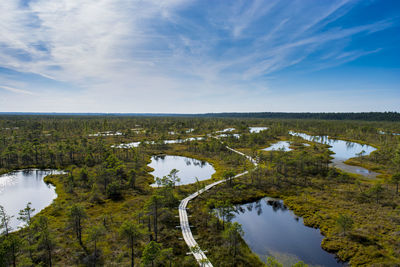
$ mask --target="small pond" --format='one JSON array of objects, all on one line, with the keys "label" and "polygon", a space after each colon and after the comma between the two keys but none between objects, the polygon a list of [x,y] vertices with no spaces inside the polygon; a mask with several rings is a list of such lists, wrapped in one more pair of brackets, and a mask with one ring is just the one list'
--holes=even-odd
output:
[{"label": "small pond", "polygon": [[400,136],[400,133],[389,133],[382,131],[378,131],[379,134],[384,134],[382,135],[389,134],[389,135],[392,134],[390,135]]},{"label": "small pond", "polygon": [[141,142],[132,142],[130,143],[125,143],[117,145],[113,145],[110,147],[115,148],[129,148],[138,147]]},{"label": "small pond", "polygon": [[[204,137],[190,137],[190,138],[171,140],[164,140],[163,143],[166,144],[172,144],[188,142],[193,141],[197,141],[204,140]],[[116,145],[113,145],[110,147],[115,148],[130,148],[137,147],[143,142],[132,142],[130,143],[124,143]],[[157,142],[153,141],[144,141],[143,143],[155,144]]]},{"label": "small pond", "polygon": [[[180,183],[177,185],[182,185],[194,183],[196,182],[196,176],[199,181],[204,180],[210,179],[215,172],[215,170],[212,165],[207,162],[191,158],[181,156],[167,155],[161,155],[157,156],[154,156],[151,158],[151,162],[148,166],[154,169],[154,171],[150,173],[155,177],[161,178],[168,175],[173,168],[179,171],[177,175],[180,179]],[[156,186],[156,184],[152,184],[152,186]]]},{"label": "small pond", "polygon": [[[186,142],[195,141],[204,140],[204,137],[192,137],[184,139],[168,140],[167,140],[162,141],[166,144],[171,144],[182,143]],[[151,142],[149,143],[153,143],[155,142]]]},{"label": "small pond", "polygon": [[119,136],[123,135],[123,133],[116,131],[118,132],[107,131],[105,132],[100,132],[93,134],[89,134],[88,136],[92,137],[107,136]]},{"label": "small pond", "polygon": [[217,136],[217,137],[222,138],[235,137],[233,138],[239,139],[241,135],[239,134],[220,134],[218,135]]},{"label": "small pond", "polygon": [[290,151],[293,149],[289,148],[290,144],[290,142],[286,141],[280,141],[278,142],[273,144],[269,147],[263,149],[261,150],[268,151],[279,151],[277,150],[284,151]]},{"label": "small pond", "polygon": [[15,230],[17,230],[18,226],[22,226],[21,222],[17,220],[18,214],[20,210],[25,208],[27,203],[31,201],[32,206],[35,210],[34,214],[38,213],[41,210],[50,205],[57,196],[54,186],[47,184],[43,181],[44,177],[50,174],[60,174],[64,172],[53,170],[40,170],[35,169],[31,170],[22,170],[0,175],[0,205],[2,205],[9,216],[14,216],[11,220],[11,227]]},{"label": "small pond", "polygon": [[327,136],[313,136],[303,133],[298,133],[291,131],[289,133],[294,136],[298,136],[306,140],[319,143],[326,144],[331,146],[330,150],[336,154],[333,155],[334,159],[332,160],[334,166],[351,173],[359,174],[364,176],[368,178],[375,178],[378,174],[362,167],[357,166],[353,166],[345,164],[344,161],[357,156],[363,151],[363,155],[368,155],[377,149],[371,146],[359,144],[359,143],[330,138]]},{"label": "small pond", "polygon": [[222,133],[231,132],[235,130],[235,128],[228,128],[218,131],[215,132],[217,133]]},{"label": "small pond", "polygon": [[320,245],[323,238],[319,230],[305,226],[302,219],[294,215],[294,213],[286,208],[281,200],[268,198],[265,198],[248,204],[238,205],[233,221],[241,224],[244,232],[244,239],[253,252],[257,254],[261,260],[266,261],[267,257],[272,256],[285,266],[290,266],[298,261],[302,261],[310,266],[341,266],[344,264],[338,262],[334,254],[331,254],[322,249]]},{"label": "small pond", "polygon": [[249,127],[250,134],[251,133],[258,133],[262,131],[270,129],[267,127]]}]

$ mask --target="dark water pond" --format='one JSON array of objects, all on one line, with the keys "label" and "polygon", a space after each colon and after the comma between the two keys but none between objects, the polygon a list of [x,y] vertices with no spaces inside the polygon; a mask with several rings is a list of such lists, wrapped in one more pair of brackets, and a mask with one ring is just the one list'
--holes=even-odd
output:
[{"label": "dark water pond", "polygon": [[43,181],[44,177],[50,174],[60,174],[64,172],[53,170],[39,170],[35,169],[33,170],[22,170],[9,173],[0,176],[0,205],[2,205],[9,216],[14,216],[11,220],[11,227],[15,230],[17,230],[18,226],[22,226],[21,222],[17,220],[18,214],[20,210],[25,208],[28,202],[32,202],[32,208],[35,208],[34,215],[46,207],[51,204],[53,200],[57,197],[54,186],[47,184]]},{"label": "dark water pond", "polygon": [[[181,181],[178,185],[190,184],[196,182],[196,176],[199,181],[204,180],[210,179],[215,172],[215,170],[212,165],[207,162],[198,160],[197,159],[180,156],[166,155],[160,156],[153,156],[151,159],[151,163],[147,166],[149,166],[155,170],[151,174],[155,177],[161,178],[168,175],[173,168],[179,171],[177,174]],[[153,186],[157,186],[154,183]]]},{"label": "dark water pond", "polygon": [[241,224],[244,231],[244,239],[254,253],[255,253],[264,261],[270,256],[274,257],[285,266],[290,266],[298,261],[302,261],[310,266],[343,266],[343,263],[338,263],[334,255],[323,250],[320,245],[323,238],[319,230],[305,226],[302,219],[295,216],[294,213],[286,208],[281,200],[268,198],[264,198],[258,201],[237,206],[236,217],[232,220]]}]

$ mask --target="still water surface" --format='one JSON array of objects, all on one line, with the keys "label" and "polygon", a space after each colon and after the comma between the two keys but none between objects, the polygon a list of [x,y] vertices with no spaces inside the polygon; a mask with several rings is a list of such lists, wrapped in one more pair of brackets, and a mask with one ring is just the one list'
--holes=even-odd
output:
[{"label": "still water surface", "polygon": [[[191,137],[189,138],[182,139],[168,140],[163,140],[162,143],[167,144],[176,144],[193,141],[197,141],[204,140],[204,137]],[[145,141],[141,142],[138,142],[124,143],[117,145],[113,145],[110,147],[115,148],[129,148],[140,147],[138,146],[142,143],[155,144],[158,142],[154,141]]]},{"label": "still water surface", "polygon": [[357,166],[353,166],[345,164],[344,161],[349,159],[360,155],[361,152],[364,157],[377,149],[368,145],[364,145],[354,142],[347,141],[329,138],[328,136],[313,136],[303,133],[297,133],[291,131],[290,134],[294,136],[298,136],[304,139],[312,142],[316,142],[326,144],[331,146],[329,149],[336,154],[332,154],[333,160],[333,165],[348,172],[362,175],[369,178],[374,178],[379,174],[370,170]]},{"label": "still water surface", "polygon": [[255,253],[264,261],[270,256],[274,257],[285,266],[290,266],[300,260],[311,266],[342,266],[342,264],[337,262],[335,255],[329,253],[323,250],[320,245],[323,238],[318,229],[311,228],[304,225],[302,218],[295,216],[293,212],[286,208],[281,200],[269,198],[265,198],[258,201],[237,206],[236,217],[232,220],[241,224],[244,231],[244,239],[254,253]]},{"label": "still water surface", "polygon": [[[168,155],[162,155],[160,156],[153,156],[151,159],[151,163],[147,166],[149,166],[155,170],[151,174],[155,177],[161,178],[168,175],[172,169],[176,169],[179,171],[177,174],[181,181],[180,181],[179,185],[195,183],[196,181],[195,176],[200,181],[210,179],[215,172],[215,170],[212,165],[205,161],[197,160],[197,159],[180,156]],[[152,184],[152,186],[156,186],[156,184]]]},{"label": "still water surface", "polygon": [[241,135],[239,134],[234,134],[230,133],[228,134],[221,134],[217,135],[218,138],[222,138],[235,137],[233,138],[239,139]]},{"label": "still water surface", "polygon": [[235,130],[235,128],[225,128],[225,129],[218,131],[215,132],[217,133],[222,133],[231,132]]},{"label": "still water surface", "polygon": [[270,151],[278,151],[276,150],[285,151],[290,151],[293,149],[289,148],[290,144],[290,142],[286,141],[280,141],[278,142],[273,144],[269,147],[268,147],[261,150]]},{"label": "still water surface", "polygon": [[262,131],[270,129],[267,127],[249,127],[250,134],[251,133],[258,133]]},{"label": "still water surface", "polygon": [[52,203],[52,201],[58,196],[55,192],[55,187],[49,184],[46,184],[43,180],[44,177],[50,174],[60,174],[64,172],[53,170],[40,170],[35,169],[31,170],[22,170],[9,173],[0,176],[0,205],[2,205],[9,216],[14,216],[11,220],[11,227],[15,230],[17,230],[18,226],[22,226],[21,222],[17,220],[18,214],[20,210],[25,208],[28,202],[32,203],[31,207],[35,209],[34,215]]},{"label": "still water surface", "polygon": [[382,135],[386,134],[398,136],[400,136],[400,133],[395,133],[380,131],[377,132],[380,134],[384,134]]},{"label": "still water surface", "polygon": [[330,145],[331,146],[330,150],[335,153],[333,156],[336,160],[340,160],[344,161],[350,158],[357,157],[360,152],[364,151],[364,155],[368,155],[377,149],[373,147],[368,145],[363,145],[358,143],[336,139],[332,139],[327,136],[312,136],[304,133],[300,133],[290,132],[292,135],[301,137],[306,140]]}]

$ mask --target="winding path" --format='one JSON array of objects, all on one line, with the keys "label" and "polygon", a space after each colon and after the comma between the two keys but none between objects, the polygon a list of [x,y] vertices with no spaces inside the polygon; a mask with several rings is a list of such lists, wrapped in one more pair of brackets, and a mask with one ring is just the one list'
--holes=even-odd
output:
[{"label": "winding path", "polygon": [[[192,234],[189,223],[187,212],[187,206],[190,201],[198,196],[204,192],[219,184],[228,181],[225,179],[213,183],[206,186],[202,189],[190,195],[181,201],[179,208],[180,225],[182,232],[183,237],[191,252],[201,267],[211,267],[213,266],[207,258],[204,252],[200,249],[198,244],[195,240]],[[225,147],[229,150],[245,157],[250,161],[257,167],[257,163],[254,159],[247,155],[239,151],[233,149],[227,146]],[[240,177],[248,173],[248,171],[235,175],[233,179]]]}]

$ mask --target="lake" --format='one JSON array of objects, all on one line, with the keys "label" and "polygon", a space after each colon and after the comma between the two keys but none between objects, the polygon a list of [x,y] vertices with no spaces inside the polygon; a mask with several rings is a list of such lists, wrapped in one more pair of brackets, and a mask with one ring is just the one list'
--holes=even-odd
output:
[{"label": "lake", "polygon": [[294,136],[298,136],[304,139],[312,142],[316,142],[332,146],[329,149],[336,154],[332,155],[334,159],[332,161],[334,166],[351,173],[359,174],[369,178],[375,178],[378,173],[369,170],[362,167],[357,166],[353,166],[345,164],[344,161],[357,156],[364,150],[363,155],[368,155],[377,149],[371,146],[359,144],[359,143],[330,138],[327,136],[313,136],[303,133],[298,133],[291,131],[289,133]]},{"label": "lake", "polygon": [[[179,185],[191,184],[196,182],[195,176],[200,181],[210,179],[215,172],[214,167],[210,164],[208,162],[186,157],[181,156],[167,155],[160,155],[158,156],[154,156],[151,158],[151,162],[148,166],[154,169],[154,171],[150,173],[155,177],[161,178],[168,175],[172,169],[176,169],[180,171],[177,174],[181,180]],[[156,184],[152,184],[152,186],[156,186]]]},{"label": "lake", "polygon": [[310,266],[342,266],[343,264],[337,262],[335,255],[327,252],[321,248],[321,242],[323,238],[319,230],[304,225],[302,218],[295,216],[293,212],[286,208],[283,204],[282,200],[269,198],[263,198],[261,200],[237,206],[237,210],[233,221],[241,224],[244,232],[244,239],[253,252],[257,254],[261,260],[266,261],[267,257],[272,256],[285,266],[289,266],[301,260]]},{"label": "lake", "polygon": [[40,170],[34,169],[32,170],[22,170],[8,173],[0,176],[0,203],[4,208],[7,214],[15,217],[11,219],[11,227],[15,230],[17,230],[18,226],[22,226],[21,222],[17,220],[18,214],[20,210],[25,208],[28,202],[32,202],[32,208],[36,208],[34,214],[38,213],[41,210],[50,205],[57,196],[55,192],[55,187],[49,184],[46,184],[43,180],[44,177],[50,174],[60,174],[64,172],[53,170]]}]

